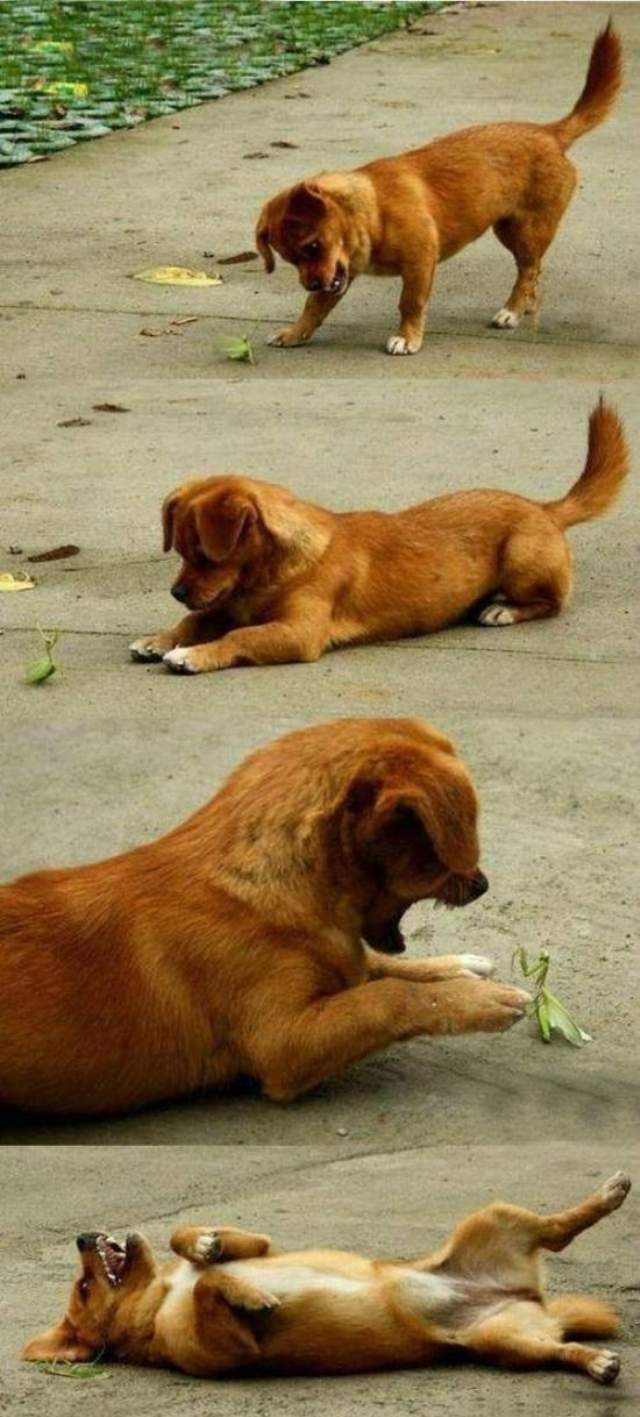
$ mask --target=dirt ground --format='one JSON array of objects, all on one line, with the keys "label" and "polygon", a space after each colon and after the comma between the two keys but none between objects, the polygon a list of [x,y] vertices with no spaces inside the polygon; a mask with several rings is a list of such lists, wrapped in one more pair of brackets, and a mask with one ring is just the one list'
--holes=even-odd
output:
[{"label": "dirt ground", "polygon": [[[23,556],[72,540],[82,549],[75,559],[37,567],[36,591],[1,598],[5,826],[0,870],[3,880],[31,868],[93,860],[153,838],[199,806],[252,747],[292,728],[345,715],[422,714],[456,737],[481,793],[483,860],[491,891],[467,911],[446,916],[416,907],[408,926],[414,952],[485,951],[509,979],[515,945],[552,950],[556,990],[594,1038],[585,1050],[542,1046],[528,1022],[504,1036],[406,1044],[366,1062],[292,1107],[277,1107],[249,1093],[191,1100],[104,1124],[5,1118],[1,1153],[3,1410],[73,1412],[80,1405],[145,1415],[166,1399],[177,1413],[243,1408],[256,1417],[276,1401],[286,1415],[331,1402],[335,1414],[436,1411],[470,1417],[485,1405],[503,1417],[552,1405],[561,1417],[586,1398],[597,1417],[611,1417],[637,1396],[637,1200],[550,1265],[553,1285],[610,1294],[623,1314],[625,1368],[620,1387],[605,1393],[568,1374],[508,1375],[473,1369],[318,1382],[200,1384],[175,1374],[120,1371],[92,1384],[55,1380],[16,1363],[20,1342],[63,1304],[76,1234],[85,1227],[142,1228],[163,1244],[175,1218],[216,1218],[273,1230],[282,1245],[324,1242],[384,1253],[430,1247],[457,1216],[497,1194],[542,1207],[570,1201],[637,1156],[638,953],[632,913],[637,819],[637,643],[632,634],[639,504],[633,486],[609,520],[572,531],[577,586],[561,619],[492,632],[468,625],[425,640],[348,650],[311,664],[238,671],[189,679],[128,662],[129,640],[172,619],[169,561],[160,555],[158,511],[162,495],[193,470],[234,470],[271,478],[337,508],[402,505],[454,487],[492,485],[543,498],[559,497],[582,468],[588,413],[601,389],[617,404],[637,445],[637,258],[630,246],[640,207],[634,145],[640,5],[506,3],[427,17],[421,33],[401,33],[311,70],[3,175],[4,221],[0,299],[0,402],[5,458],[0,570],[24,566]],[[401,149],[468,122],[515,117],[553,119],[570,109],[581,87],[592,36],[612,9],[628,50],[628,84],[614,119],[575,147],[582,182],[547,262],[541,324],[503,335],[486,327],[511,285],[509,257],[489,236],[439,271],[425,349],[416,359],[389,359],[381,351],[395,314],[395,283],[362,280],[309,348],[268,349],[263,340],[300,306],[293,269],[281,265],[269,280],[254,264],[225,267],[225,285],[203,291],[141,285],[127,277],[156,263],[215,267],[203,254],[248,250],[259,203],[299,175]],[[23,684],[24,664],[37,653],[36,624],[61,627],[60,675],[39,689]],[[217,344],[222,334],[249,334],[256,343],[257,367],[226,363]],[[198,316],[179,336],[141,337],[179,315]],[[127,407],[122,415],[95,411],[105,400]]]}]

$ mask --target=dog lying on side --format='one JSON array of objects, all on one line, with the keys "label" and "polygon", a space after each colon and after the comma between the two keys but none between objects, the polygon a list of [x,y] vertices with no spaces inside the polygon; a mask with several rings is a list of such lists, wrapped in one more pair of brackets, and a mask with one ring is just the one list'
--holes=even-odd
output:
[{"label": "dog lying on side", "polygon": [[567,1339],[567,1335],[608,1336],[618,1331],[617,1316],[607,1303],[587,1295],[564,1295],[547,1300],[542,1287],[539,1250],[561,1251],[580,1233],[619,1207],[630,1189],[630,1180],[619,1171],[592,1196],[571,1209],[545,1216],[499,1202],[465,1218],[438,1252],[411,1262],[370,1260],[348,1252],[317,1250],[277,1254],[267,1236],[230,1229],[182,1226],[170,1239],[177,1259],[159,1266],[145,1237],[132,1233],[123,1247],[107,1234],[95,1233],[78,1236],[81,1266],[63,1320],[25,1345],[24,1359],[86,1361],[103,1354],[118,1361],[177,1367],[200,1378],[248,1369],[284,1374],[339,1374],[422,1365],[466,1356],[509,1369],[538,1368],[552,1363],[585,1373],[600,1383],[613,1383],[621,1366],[616,1352]]},{"label": "dog lying on side", "polygon": [[399,926],[403,913],[419,898],[461,907],[485,893],[489,884],[478,867],[477,798],[470,778],[448,739],[416,719],[341,720],[291,734],[254,753],[234,772],[212,801],[161,840],[95,865],[32,874],[0,889],[0,1103],[47,1112],[96,1114],[122,1111],[250,1076],[274,1099],[287,1101],[377,1049],[418,1035],[505,1030],[524,1016],[529,996],[522,990],[487,980],[493,965],[483,956],[467,955],[404,961],[385,958],[405,949]]},{"label": "dog lying on side", "polygon": [[190,482],[174,491],[163,503],[164,549],[175,547],[184,560],[171,594],[191,611],[172,629],[147,636],[130,646],[135,661],[162,660],[172,671],[194,673],[238,666],[316,660],[327,650],[348,644],[430,633],[453,624],[471,612],[482,626],[502,626],[557,614],[568,600],[571,584],[571,554],[563,532],[567,527],[603,515],[617,495],[628,472],[629,457],[621,422],[613,409],[601,400],[590,416],[587,460],[579,480],[560,501],[541,502],[497,490],[467,491],[441,496],[394,514],[373,511],[337,513],[303,501],[282,487],[241,477],[221,476]]},{"label": "dog lying on side", "polygon": [[352,171],[324,172],[278,194],[264,205],[256,229],[256,243],[269,274],[275,267],[273,251],[298,268],[300,283],[309,293],[299,320],[273,335],[269,343],[290,347],[308,341],[359,274],[401,276],[400,329],[386,341],[388,354],[413,355],[422,347],[426,309],[437,265],[492,228],[499,241],[514,255],[518,276],[506,304],[491,322],[499,328],[514,328],[524,314],[535,313],[539,306],[538,284],[543,256],[550,245],[576,185],[577,171],[565,154],[573,142],[605,120],[621,86],[621,43],[610,22],[594,42],[584,88],[569,116],[549,124],[507,122],[464,129],[398,156],[377,160]]}]

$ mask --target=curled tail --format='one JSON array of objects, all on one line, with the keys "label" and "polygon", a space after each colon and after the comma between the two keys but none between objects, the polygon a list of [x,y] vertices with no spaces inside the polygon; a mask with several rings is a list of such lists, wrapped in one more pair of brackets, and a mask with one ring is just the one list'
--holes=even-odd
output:
[{"label": "curled tail", "polygon": [[613,503],[621,489],[629,470],[630,457],[622,422],[615,410],[601,398],[590,414],[587,457],[583,473],[564,498],[541,504],[561,529],[603,515]]},{"label": "curled tail", "polygon": [[616,1335],[620,1323],[617,1314],[607,1302],[587,1295],[567,1294],[549,1300],[545,1305],[546,1310],[562,1324],[563,1335],[573,1335],[589,1337],[602,1337]]},{"label": "curled tail", "polygon": [[619,37],[610,19],[605,29],[598,34],[593,45],[584,87],[574,107],[566,117],[547,127],[554,132],[563,150],[584,134],[604,121],[613,106],[622,82],[622,45]]}]

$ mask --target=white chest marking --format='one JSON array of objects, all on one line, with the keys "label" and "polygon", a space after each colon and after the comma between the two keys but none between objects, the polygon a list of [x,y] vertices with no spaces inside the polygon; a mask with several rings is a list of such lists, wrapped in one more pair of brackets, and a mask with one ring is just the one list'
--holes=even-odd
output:
[{"label": "white chest marking", "polygon": [[259,1288],[267,1290],[281,1300],[296,1297],[305,1293],[322,1291],[336,1295],[354,1295],[362,1292],[367,1282],[349,1278],[335,1273],[325,1272],[301,1265],[277,1267],[271,1264],[252,1266],[249,1261],[227,1262],[224,1267],[226,1271]]}]

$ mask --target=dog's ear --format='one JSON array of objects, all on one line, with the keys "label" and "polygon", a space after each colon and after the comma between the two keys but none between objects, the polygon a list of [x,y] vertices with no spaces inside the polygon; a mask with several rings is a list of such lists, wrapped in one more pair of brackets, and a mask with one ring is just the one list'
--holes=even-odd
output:
[{"label": "dog's ear", "polygon": [[302,182],[292,188],[289,195],[283,219],[284,224],[298,224],[309,226],[320,220],[326,215],[327,207],[327,201],[319,189],[313,184]]},{"label": "dog's ear", "polygon": [[269,208],[267,204],[263,209],[258,220],[255,233],[257,249],[263,259],[266,272],[271,274],[275,268],[275,261],[272,248],[269,239]]},{"label": "dog's ear", "polygon": [[448,762],[446,772],[425,765],[404,780],[394,778],[382,784],[370,813],[370,828],[373,838],[385,830],[392,829],[394,820],[405,825],[412,820],[417,831],[422,833],[442,863],[455,873],[466,874],[478,867],[479,845],[477,830],[477,798],[470,779],[461,764]]},{"label": "dog's ear", "polygon": [[95,1350],[80,1341],[77,1332],[67,1317],[58,1323],[30,1340],[25,1346],[22,1352],[22,1359],[26,1361],[56,1361],[83,1362],[91,1360],[95,1355]]},{"label": "dog's ear", "polygon": [[164,501],[162,507],[163,551],[167,552],[172,549],[174,536],[175,520],[175,514],[180,500],[181,494],[178,489],[167,496]]},{"label": "dog's ear", "polygon": [[198,539],[204,554],[214,562],[221,562],[231,558],[242,536],[257,523],[259,516],[255,503],[242,494],[231,492],[215,499],[204,498],[196,503],[194,508]]}]

